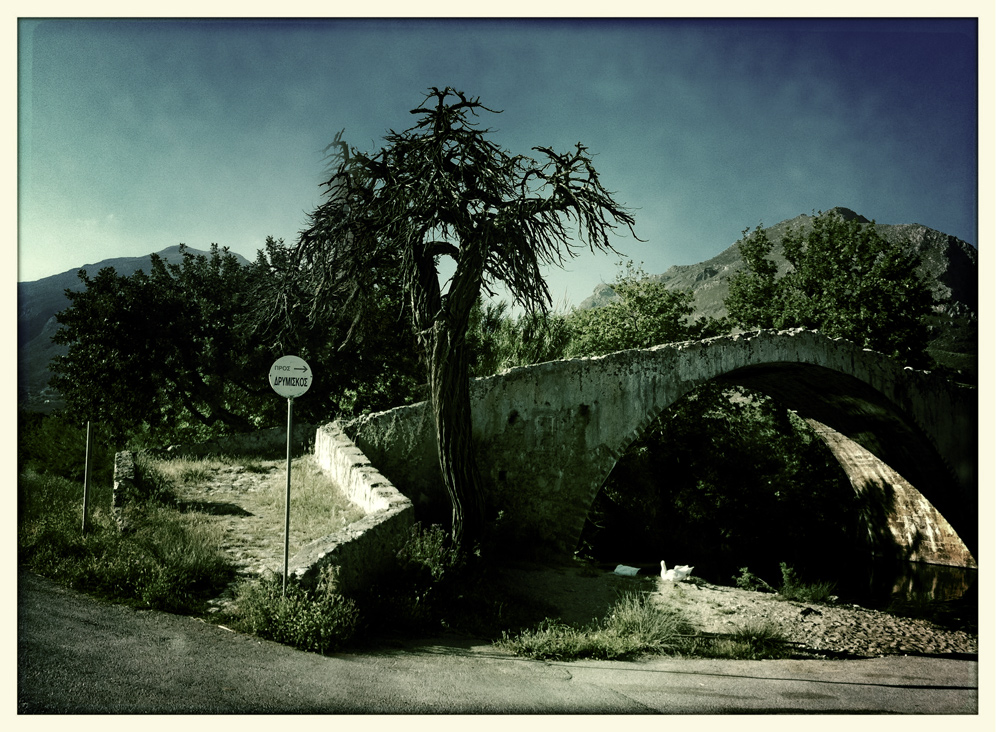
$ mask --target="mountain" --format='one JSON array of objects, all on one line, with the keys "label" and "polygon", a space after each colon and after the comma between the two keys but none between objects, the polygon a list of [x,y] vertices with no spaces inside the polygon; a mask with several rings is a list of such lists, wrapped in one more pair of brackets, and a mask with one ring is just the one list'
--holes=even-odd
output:
[{"label": "mountain", "polygon": [[[52,343],[50,339],[59,327],[54,315],[69,307],[70,303],[65,294],[66,290],[78,291],[84,288],[77,272],[84,269],[91,278],[102,269],[112,267],[120,276],[129,276],[140,270],[149,271],[150,255],[138,257],[124,257],[108,259],[34,281],[17,283],[18,305],[18,402],[43,409],[56,395],[48,389],[49,374],[47,366],[52,357],[65,353],[65,349]],[[181,248],[178,244],[155,253],[169,264],[182,261]],[[211,253],[187,247],[186,251],[195,255]],[[250,264],[242,255],[232,253],[241,264]]]},{"label": "mountain", "polygon": [[[957,238],[918,224],[872,224],[868,219],[846,208],[835,208],[836,212],[845,218],[873,225],[881,237],[893,244],[902,244],[918,254],[921,262],[919,269],[932,282],[932,290],[938,303],[930,323],[933,333],[929,351],[939,364],[971,374],[975,373],[977,345],[978,297],[978,251],[969,244]],[[688,289],[694,292],[695,315],[719,318],[727,314],[724,301],[728,294],[730,277],[745,268],[736,242],[714,257],[698,264],[670,267],[666,272],[649,277],[673,290]],[[775,247],[770,256],[778,266],[779,278],[789,270],[790,264],[781,253],[779,244],[783,236],[794,231],[809,232],[816,217],[803,214],[763,230]],[[610,287],[602,283],[579,307],[586,308],[599,307],[615,297]]]}]

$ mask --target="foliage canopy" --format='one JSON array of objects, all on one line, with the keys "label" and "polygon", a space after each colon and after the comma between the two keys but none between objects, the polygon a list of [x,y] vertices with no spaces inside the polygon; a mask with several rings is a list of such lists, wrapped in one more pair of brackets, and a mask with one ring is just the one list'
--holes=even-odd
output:
[{"label": "foliage canopy", "polygon": [[268,317],[277,292],[294,304],[305,300],[301,279],[287,247],[269,237],[254,263],[242,265],[236,257],[214,245],[208,256],[181,249],[182,261],[172,264],[152,254],[148,274],[142,271],[124,277],[107,267],[92,278],[81,272],[84,290],[66,292],[71,306],[56,316],[62,326],[53,341],[68,346],[66,355],[53,359],[53,384],[65,397],[69,417],[105,424],[116,441],[148,443],[194,442],[227,433],[248,431],[283,424],[284,404],[270,389],[265,378],[271,363],[282,354],[294,351],[314,365],[315,382],[309,394],[297,402],[296,415],[306,421],[356,415],[365,410],[387,408],[412,399],[418,390],[416,353],[412,340],[401,339],[400,300],[374,302],[362,324],[348,337],[348,324],[340,320],[309,321],[303,308],[294,306],[280,323]]},{"label": "foliage canopy", "polygon": [[66,293],[72,305],[56,316],[62,327],[52,340],[69,347],[66,355],[53,359],[53,385],[63,394],[71,413],[108,424],[118,437],[144,431],[153,436],[169,434],[177,423],[191,423],[209,431],[221,427],[241,431],[253,430],[266,384],[257,378],[261,388],[251,386],[250,370],[266,356],[261,352],[249,352],[235,325],[247,307],[247,273],[233,256],[213,245],[210,257],[184,251],[181,263],[169,263],[154,253],[151,258],[149,274],[139,270],[129,277],[119,276],[113,268],[103,268],[93,279],[80,272],[85,289]]},{"label": "foliage canopy", "polygon": [[640,266],[629,260],[610,286],[617,298],[602,307],[576,310],[567,319],[573,335],[568,350],[569,356],[595,356],[631,348],[648,348],[656,345],[706,337],[718,334],[719,324],[704,317],[694,318],[694,294],[688,290],[670,290],[661,283],[649,278]]},{"label": "foliage canopy", "polygon": [[929,365],[926,349],[930,335],[924,319],[931,314],[933,298],[929,285],[918,271],[919,261],[917,253],[884,240],[873,225],[845,218],[836,208],[816,217],[810,231],[797,230],[783,236],[780,247],[793,269],[779,278],[776,262],[769,257],[773,246],[761,225],[743,238],[738,247],[748,269],[733,276],[726,304],[731,319],[743,328],[773,328],[804,327],[818,329],[833,338],[843,337],[857,344],[900,359],[917,368]]}]

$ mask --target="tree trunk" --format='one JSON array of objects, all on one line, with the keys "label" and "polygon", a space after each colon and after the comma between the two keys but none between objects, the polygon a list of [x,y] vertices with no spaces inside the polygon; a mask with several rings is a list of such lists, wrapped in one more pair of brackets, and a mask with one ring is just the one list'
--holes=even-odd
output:
[{"label": "tree trunk", "polygon": [[480,476],[473,451],[468,355],[464,337],[455,337],[443,323],[437,322],[433,329],[432,351],[429,366],[431,404],[434,411],[439,463],[444,484],[452,503],[452,541],[464,549],[471,549],[476,541],[481,538],[485,522],[485,509]]},{"label": "tree trunk", "polygon": [[407,282],[415,331],[423,354],[430,390],[430,399],[435,421],[439,464],[443,481],[452,505],[452,540],[459,547],[470,550],[482,534],[486,518],[480,476],[473,456],[469,378],[470,370],[465,338],[471,304],[478,295],[478,278],[468,275],[468,263],[459,264],[445,305],[442,298],[433,256],[425,246],[412,246],[408,249]]}]

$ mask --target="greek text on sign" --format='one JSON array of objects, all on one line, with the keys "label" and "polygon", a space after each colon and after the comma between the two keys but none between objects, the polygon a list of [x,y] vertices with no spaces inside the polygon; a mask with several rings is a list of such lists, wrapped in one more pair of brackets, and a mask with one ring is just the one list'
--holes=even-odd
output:
[{"label": "greek text on sign", "polygon": [[276,393],[287,398],[293,398],[298,397],[306,393],[311,385],[312,377],[311,369],[304,360],[296,356],[283,356],[274,362],[269,373],[269,382]]}]

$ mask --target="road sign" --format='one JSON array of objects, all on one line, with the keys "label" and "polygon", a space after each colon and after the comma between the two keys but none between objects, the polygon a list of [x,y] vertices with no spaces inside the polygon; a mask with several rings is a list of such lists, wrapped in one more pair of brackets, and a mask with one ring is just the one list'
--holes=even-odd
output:
[{"label": "road sign", "polygon": [[284,565],[282,587],[284,596],[287,582],[288,568],[290,511],[291,473],[292,404],[294,399],[306,393],[311,385],[312,377],[311,369],[303,359],[291,355],[281,357],[273,363],[269,373],[269,382],[277,394],[288,399],[286,470],[285,521],[284,546]]},{"label": "road sign", "polygon": [[274,362],[269,373],[269,382],[276,393],[290,399],[301,396],[306,393],[311,385],[312,379],[311,369],[304,360],[296,356],[283,356]]}]

